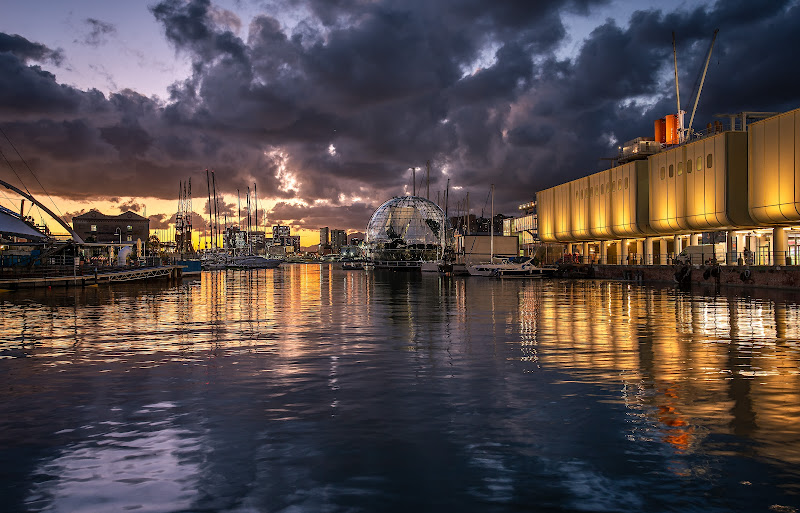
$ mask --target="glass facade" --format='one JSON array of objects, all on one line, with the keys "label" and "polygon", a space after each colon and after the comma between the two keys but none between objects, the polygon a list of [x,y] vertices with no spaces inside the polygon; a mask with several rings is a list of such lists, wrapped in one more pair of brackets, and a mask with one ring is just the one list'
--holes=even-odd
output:
[{"label": "glass facade", "polygon": [[404,196],[390,199],[379,207],[371,217],[366,230],[366,244],[369,256],[372,260],[385,261],[433,261],[441,258],[449,240],[449,225],[444,212],[438,205],[424,198],[413,196]]}]

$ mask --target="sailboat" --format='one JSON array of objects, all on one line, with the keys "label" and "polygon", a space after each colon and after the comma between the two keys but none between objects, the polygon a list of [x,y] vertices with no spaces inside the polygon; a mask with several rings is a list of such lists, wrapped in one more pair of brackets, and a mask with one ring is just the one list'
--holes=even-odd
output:
[{"label": "sailboat", "polygon": [[495,262],[494,253],[494,183],[491,186],[491,207],[490,230],[490,257],[489,262],[469,265],[467,267],[468,273],[473,276],[491,276],[498,269],[509,265],[508,259],[503,259],[499,262]]},{"label": "sailboat", "polygon": [[523,276],[539,276],[543,274],[543,270],[535,265],[531,257],[512,257],[496,258],[494,254],[494,184],[491,185],[491,210],[490,233],[490,257],[489,262],[468,265],[467,268],[468,273],[473,276],[489,276],[500,277]]}]

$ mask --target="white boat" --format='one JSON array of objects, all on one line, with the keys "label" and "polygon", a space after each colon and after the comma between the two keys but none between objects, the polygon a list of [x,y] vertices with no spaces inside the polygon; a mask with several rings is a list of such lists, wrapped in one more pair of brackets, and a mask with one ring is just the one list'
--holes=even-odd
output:
[{"label": "white boat", "polygon": [[517,271],[521,271],[535,267],[532,262],[530,257],[513,257],[504,259],[498,262],[490,263],[483,263],[470,265],[466,268],[471,276],[496,276],[503,272]]},{"label": "white boat", "polygon": [[552,275],[557,269],[550,267],[539,267],[530,262],[519,268],[508,268],[495,270],[493,276],[503,278],[540,278]]}]

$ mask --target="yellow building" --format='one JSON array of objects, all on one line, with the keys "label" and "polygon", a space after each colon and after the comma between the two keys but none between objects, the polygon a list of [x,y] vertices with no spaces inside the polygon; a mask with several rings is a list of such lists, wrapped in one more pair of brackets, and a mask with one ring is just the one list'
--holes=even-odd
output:
[{"label": "yellow building", "polygon": [[542,242],[566,242],[565,252],[581,254],[585,262],[666,264],[687,245],[698,245],[703,232],[728,232],[724,258],[727,264],[737,263],[747,247],[752,263],[781,265],[797,261],[796,235],[800,240],[800,108],[747,125],[747,113],[742,113],[740,124],[732,115],[730,130],[724,131],[719,121],[684,145],[668,147],[642,160],[636,160],[537,192],[539,236]]}]

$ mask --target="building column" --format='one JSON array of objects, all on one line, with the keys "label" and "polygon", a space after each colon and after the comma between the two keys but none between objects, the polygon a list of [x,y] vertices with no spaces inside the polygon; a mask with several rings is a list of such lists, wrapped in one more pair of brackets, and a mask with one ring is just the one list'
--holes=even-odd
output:
[{"label": "building column", "polygon": [[662,237],[659,240],[659,265],[668,265],[672,263],[668,259],[668,239]]},{"label": "building column", "polygon": [[675,234],[674,239],[674,256],[677,257],[677,256],[682,250],[682,240],[680,236]]},{"label": "building column", "polygon": [[693,245],[699,245],[700,243],[701,234],[693,233],[689,237],[690,243],[688,244]]},{"label": "building column", "polygon": [[589,264],[589,243],[587,242],[583,242],[582,245],[581,262],[585,264]]},{"label": "building column", "polygon": [[636,248],[635,263],[644,264],[644,240],[636,240]]},{"label": "building column", "polygon": [[772,240],[773,258],[773,265],[786,265],[786,257],[788,249],[788,232],[782,227],[775,227],[773,230]]},{"label": "building column", "polygon": [[743,252],[745,248],[745,235],[740,233],[736,233],[736,258],[737,264],[740,257],[745,264],[744,259]]},{"label": "building column", "polygon": [[628,239],[622,239],[619,244],[620,246],[619,256],[619,260],[621,265],[627,265],[628,247]]},{"label": "building column", "polygon": [[604,240],[600,242],[600,264],[602,265],[606,265],[607,263],[607,253],[609,242]]},{"label": "building column", "polygon": [[734,265],[736,262],[736,255],[734,249],[734,241],[736,236],[735,232],[731,230],[727,232],[726,243],[726,254],[725,261],[726,265]]},{"label": "building column", "polygon": [[653,237],[647,237],[644,241],[644,259],[643,263],[646,265],[653,265],[654,261],[653,256]]}]

